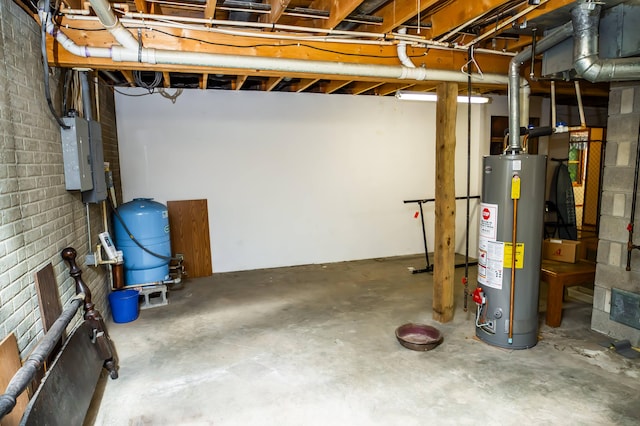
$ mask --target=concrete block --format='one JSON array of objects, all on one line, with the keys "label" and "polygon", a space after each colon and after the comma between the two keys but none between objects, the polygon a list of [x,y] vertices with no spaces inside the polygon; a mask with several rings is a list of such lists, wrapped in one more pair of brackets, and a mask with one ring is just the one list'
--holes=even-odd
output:
[{"label": "concrete block", "polygon": [[634,101],[635,87],[628,87],[621,90],[620,95],[621,93],[620,100],[620,114],[628,114],[634,112]]},{"label": "concrete block", "polygon": [[634,169],[631,167],[609,167],[604,168],[603,176],[602,191],[611,191],[627,193],[631,191],[633,187],[634,173]]},{"label": "concrete block", "polygon": [[618,115],[609,117],[607,129],[607,140],[617,142],[631,142],[637,139],[639,126],[640,126],[640,113],[634,113],[632,114]]},{"label": "concrete block", "polygon": [[[630,142],[619,142],[618,147],[616,159],[616,166],[629,166],[630,162],[630,158],[631,144]],[[633,158],[635,161],[635,156]]]},{"label": "concrete block", "polygon": [[[620,267],[609,265],[602,263],[598,263],[596,274],[595,285],[605,288],[616,288],[627,291],[634,292],[640,292],[640,271],[632,269],[631,271],[626,271],[624,266]],[[640,269],[640,264],[635,265]]]},{"label": "concrete block", "polygon": [[609,216],[601,216],[600,221],[599,237],[602,239],[614,242],[625,243],[628,241],[628,230],[627,232],[628,219],[619,217]]},{"label": "concrete block", "polygon": [[611,289],[605,289],[604,309],[604,312],[609,313],[610,313],[611,307]]},{"label": "concrete block", "polygon": [[609,247],[608,264],[612,266],[621,266],[622,251],[623,245],[619,243],[612,242]]},{"label": "concrete block", "polygon": [[604,311],[604,309],[606,289],[602,287],[596,285],[595,287],[594,285],[593,304],[593,308],[599,310]]},{"label": "concrete block", "polygon": [[621,108],[621,104],[622,88],[613,88],[613,85],[610,89],[608,105],[608,112],[609,116],[617,115],[620,114]]},{"label": "concrete block", "polygon": [[631,345],[636,346],[640,345],[640,330],[609,320],[609,313],[594,309],[592,312],[591,327],[593,330],[604,334],[616,340],[622,340],[626,339],[630,341]]},{"label": "concrete block", "polygon": [[611,213],[614,216],[621,217],[625,216],[625,212],[626,196],[625,194],[613,194],[612,210]]}]

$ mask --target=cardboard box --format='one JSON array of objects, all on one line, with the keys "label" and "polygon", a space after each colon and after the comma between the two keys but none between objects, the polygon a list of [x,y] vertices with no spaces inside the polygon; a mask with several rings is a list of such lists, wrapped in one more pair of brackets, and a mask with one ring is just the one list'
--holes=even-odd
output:
[{"label": "cardboard box", "polygon": [[553,260],[568,263],[574,263],[584,257],[584,246],[580,241],[553,239],[545,239],[543,242],[543,259]]}]

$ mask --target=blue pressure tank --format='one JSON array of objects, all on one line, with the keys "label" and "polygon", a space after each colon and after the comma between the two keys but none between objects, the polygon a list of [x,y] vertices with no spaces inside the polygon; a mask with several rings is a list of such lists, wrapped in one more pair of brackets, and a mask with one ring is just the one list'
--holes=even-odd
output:
[{"label": "blue pressure tank", "polygon": [[113,219],[115,236],[115,247],[123,252],[125,285],[145,284],[167,280],[169,276],[169,265],[171,254],[168,212],[167,207],[149,198],[137,198],[118,207]]}]

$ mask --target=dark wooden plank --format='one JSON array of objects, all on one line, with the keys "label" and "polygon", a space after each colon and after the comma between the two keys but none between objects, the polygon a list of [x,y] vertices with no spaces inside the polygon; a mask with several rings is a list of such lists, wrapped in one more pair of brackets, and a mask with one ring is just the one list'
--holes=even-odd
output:
[{"label": "dark wooden plank", "polygon": [[[61,314],[62,310],[57,283],[52,264],[49,263],[35,273],[35,279],[36,289],[38,297],[43,330],[46,333]],[[65,335],[63,335],[54,348],[46,361],[45,368],[51,363],[61,348]],[[42,378],[43,370],[36,375],[32,388],[34,392]]]},{"label": "dark wooden plank", "polygon": [[193,278],[210,276],[212,272],[207,200],[203,199],[193,200],[167,201],[169,217],[171,245],[173,253],[180,253],[184,255],[184,265],[188,276]]},{"label": "dark wooden plank", "polygon": [[40,309],[44,332],[46,333],[62,312],[61,302],[59,297],[58,288],[52,264],[50,263],[35,273],[35,279],[36,289],[39,301]]},{"label": "dark wooden plank", "polygon": [[[21,362],[18,350],[17,341],[14,334],[10,333],[0,344],[0,393],[4,392],[8,384],[15,374],[21,367]],[[28,403],[28,397],[25,391],[17,398],[16,405],[10,413],[0,420],[0,426],[13,426],[18,425]]]}]

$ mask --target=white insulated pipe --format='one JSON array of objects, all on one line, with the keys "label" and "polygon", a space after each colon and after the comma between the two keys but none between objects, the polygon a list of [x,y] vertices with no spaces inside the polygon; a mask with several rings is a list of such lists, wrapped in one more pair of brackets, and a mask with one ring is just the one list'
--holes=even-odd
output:
[{"label": "white insulated pipe", "polygon": [[[427,80],[467,83],[467,75],[458,71],[425,69],[421,67],[413,68],[402,66],[378,65],[279,58],[257,57],[145,48],[140,45],[133,35],[120,24],[106,0],[91,0],[91,4],[100,21],[111,33],[120,45],[109,48],[94,48],[79,46],[60,31],[55,28],[48,15],[41,10],[40,17],[48,32],[70,53],[83,57],[98,57],[109,58],[117,62],[136,62],[152,64],[185,65],[239,69],[249,69],[297,73],[305,73],[388,79],[401,79],[421,81]],[[506,75],[496,74],[480,74],[475,73],[471,75],[472,82],[488,84],[505,85],[510,81]]]},{"label": "white insulated pipe", "polygon": [[[415,68],[415,64],[412,61],[408,56],[406,50],[407,42],[404,40],[400,40],[398,44],[396,49],[398,58],[404,67]],[[407,31],[407,27],[402,27],[398,29],[398,34],[405,35]]]}]

